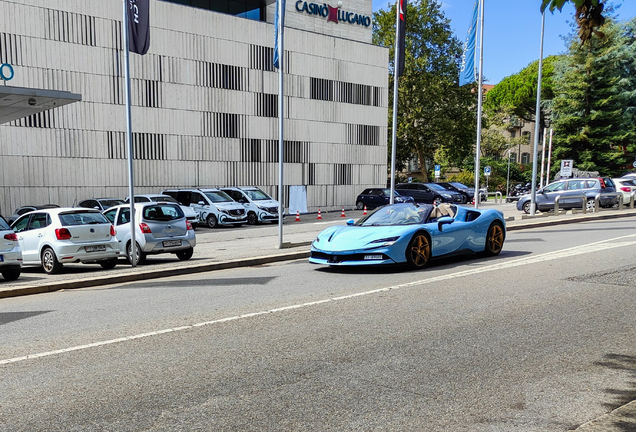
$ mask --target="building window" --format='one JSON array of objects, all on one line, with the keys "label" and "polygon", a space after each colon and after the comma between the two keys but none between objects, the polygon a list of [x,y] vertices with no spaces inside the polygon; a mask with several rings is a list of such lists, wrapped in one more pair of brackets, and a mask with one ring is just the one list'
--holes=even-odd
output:
[{"label": "building window", "polygon": [[524,137],[529,145],[531,142],[531,133],[527,131],[523,131],[525,132],[522,132],[522,137]]},{"label": "building window", "polygon": [[521,158],[521,163],[524,164],[529,164],[530,162],[530,154],[528,153],[522,153]]}]

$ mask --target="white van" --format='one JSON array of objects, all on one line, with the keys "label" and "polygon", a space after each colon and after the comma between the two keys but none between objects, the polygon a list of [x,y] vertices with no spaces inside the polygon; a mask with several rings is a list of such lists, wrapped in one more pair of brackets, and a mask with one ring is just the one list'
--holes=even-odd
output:
[{"label": "white van", "polygon": [[221,187],[220,189],[231,197],[237,202],[242,204],[245,208],[247,212],[247,220],[248,224],[253,225],[267,221],[274,223],[278,223],[279,202],[273,199],[263,191],[255,187]]},{"label": "white van", "polygon": [[214,188],[204,188],[200,189],[174,189],[161,191],[161,194],[171,196],[183,205],[192,207],[199,212],[201,221],[206,223],[208,227],[213,228],[219,226],[225,226],[232,225],[236,227],[240,227],[247,222],[246,211],[242,205],[234,201],[231,197],[221,190]]}]

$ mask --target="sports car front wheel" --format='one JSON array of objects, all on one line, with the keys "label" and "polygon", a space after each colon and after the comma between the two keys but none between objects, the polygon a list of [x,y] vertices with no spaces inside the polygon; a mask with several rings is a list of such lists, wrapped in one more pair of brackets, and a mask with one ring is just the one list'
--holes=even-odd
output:
[{"label": "sports car front wheel", "polygon": [[417,269],[422,269],[427,265],[431,257],[431,242],[430,238],[426,233],[419,232],[414,235],[409,244],[406,251],[406,257],[408,265],[412,268]]},{"label": "sports car front wheel", "polygon": [[487,235],[486,239],[485,254],[489,256],[495,256],[499,254],[502,250],[505,237],[503,226],[499,223],[492,223],[488,229]]}]

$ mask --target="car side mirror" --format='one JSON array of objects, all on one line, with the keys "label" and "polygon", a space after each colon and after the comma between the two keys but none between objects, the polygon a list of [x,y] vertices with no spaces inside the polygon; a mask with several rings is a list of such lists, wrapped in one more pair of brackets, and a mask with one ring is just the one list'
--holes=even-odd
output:
[{"label": "car side mirror", "polygon": [[353,226],[355,223],[353,219],[348,219],[346,222],[347,226]]},{"label": "car side mirror", "polygon": [[204,201],[200,201],[196,204],[203,206],[205,205],[205,202]]},{"label": "car side mirror", "polygon": [[454,222],[454,219],[450,217],[446,216],[445,216],[438,219],[438,230],[441,231],[442,231],[443,224],[444,225],[451,224]]}]

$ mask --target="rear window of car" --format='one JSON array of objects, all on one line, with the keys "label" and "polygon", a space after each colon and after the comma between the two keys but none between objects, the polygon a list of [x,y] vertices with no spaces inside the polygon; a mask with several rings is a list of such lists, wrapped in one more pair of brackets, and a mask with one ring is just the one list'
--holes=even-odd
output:
[{"label": "rear window of car", "polygon": [[91,224],[111,224],[105,216],[98,212],[79,212],[65,213],[59,213],[59,219],[63,227],[64,226],[73,226]]},{"label": "rear window of car", "polygon": [[9,230],[11,229],[8,224],[3,217],[0,216],[0,229],[5,230]]},{"label": "rear window of car", "polygon": [[615,185],[612,179],[610,178],[601,178],[602,181],[605,185],[605,187],[615,187]]},{"label": "rear window of car", "polygon": [[147,220],[153,221],[169,221],[183,218],[184,214],[180,207],[175,205],[153,205],[144,207],[143,214],[143,218]]}]

